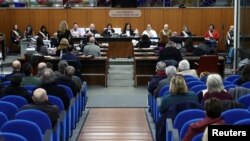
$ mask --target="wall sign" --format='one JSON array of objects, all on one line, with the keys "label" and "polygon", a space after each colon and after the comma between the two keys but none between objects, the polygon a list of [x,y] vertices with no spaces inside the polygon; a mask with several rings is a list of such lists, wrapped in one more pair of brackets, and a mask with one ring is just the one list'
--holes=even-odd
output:
[{"label": "wall sign", "polygon": [[109,16],[112,17],[140,17],[141,15],[141,10],[110,10],[109,12]]}]

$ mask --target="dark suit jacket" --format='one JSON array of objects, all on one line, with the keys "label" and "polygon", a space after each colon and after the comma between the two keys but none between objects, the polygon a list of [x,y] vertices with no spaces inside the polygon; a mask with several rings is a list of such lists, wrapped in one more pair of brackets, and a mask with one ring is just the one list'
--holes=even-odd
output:
[{"label": "dark suit jacket", "polygon": [[64,108],[67,110],[69,107],[70,103],[70,99],[65,90],[58,86],[57,85],[56,83],[49,83],[47,84],[40,84],[42,85],[38,87],[43,88],[47,91],[48,96],[49,95],[51,95],[59,97],[63,102],[64,104]]},{"label": "dark suit jacket", "polygon": [[[133,30],[131,29],[128,31],[130,32],[130,36],[134,36],[135,34]],[[126,30],[123,30],[122,34],[126,34]]]},{"label": "dark suit jacket", "polygon": [[51,121],[52,127],[54,127],[54,126],[57,122],[58,117],[59,119],[59,108],[55,105],[54,105],[48,101],[44,101],[46,102],[38,103],[38,102],[27,105],[24,105],[21,109],[21,110],[32,109],[36,109],[41,111],[47,114]]},{"label": "dark suit jacket", "polygon": [[9,81],[10,79],[13,75],[20,75],[22,77],[26,76],[24,75],[25,74],[19,71],[13,71],[12,73],[5,75],[4,80],[5,81]]},{"label": "dark suit jacket", "polygon": [[61,77],[57,77],[55,81],[57,85],[58,84],[65,85],[69,87],[70,87],[70,88],[72,91],[74,96],[76,96],[77,92],[77,87],[73,80],[71,78],[64,76],[59,76]]},{"label": "dark suit jacket", "polygon": [[[74,53],[70,52],[66,53],[63,54],[61,59],[64,60],[73,60],[77,62],[78,68],[82,67],[81,66],[80,60],[79,59]],[[75,69],[77,69],[76,67]],[[75,66],[74,65],[74,67],[75,67]]]},{"label": "dark suit jacket", "polygon": [[[108,29],[105,29],[102,34],[102,36],[107,37],[111,37],[111,35]],[[115,30],[113,29],[111,29],[111,33],[115,33]]]},{"label": "dark suit jacket", "polygon": [[34,102],[33,101],[27,90],[21,87],[20,87],[9,86],[1,90],[0,98],[1,97],[2,97],[10,95],[15,95],[20,96],[26,99],[28,103]]},{"label": "dark suit jacket", "polygon": [[183,59],[181,54],[179,50],[175,47],[166,47],[162,49],[159,53],[159,59],[160,61],[167,60],[177,60],[175,61],[179,62]]}]

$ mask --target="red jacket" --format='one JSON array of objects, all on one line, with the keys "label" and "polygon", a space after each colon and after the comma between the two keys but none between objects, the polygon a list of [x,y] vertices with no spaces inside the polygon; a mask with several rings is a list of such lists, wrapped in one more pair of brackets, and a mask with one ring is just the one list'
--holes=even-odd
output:
[{"label": "red jacket", "polygon": [[206,32],[204,36],[206,37],[204,38],[208,40],[212,39],[216,39],[214,40],[218,41],[220,36],[218,32],[219,31],[214,30],[212,33],[213,36],[210,36],[209,31]]},{"label": "red jacket", "polygon": [[204,131],[208,125],[214,124],[218,124],[221,125],[225,124],[225,122],[221,117],[217,118],[211,118],[207,117],[201,120],[191,124],[189,127],[187,132],[184,137],[182,141],[191,141],[194,136],[202,132],[204,132]]}]

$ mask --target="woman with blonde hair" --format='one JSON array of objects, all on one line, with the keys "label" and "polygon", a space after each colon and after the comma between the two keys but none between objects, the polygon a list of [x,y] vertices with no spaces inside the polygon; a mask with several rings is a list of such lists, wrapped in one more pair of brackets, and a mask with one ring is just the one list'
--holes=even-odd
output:
[{"label": "woman with blonde hair", "polygon": [[171,105],[174,105],[183,102],[197,102],[198,104],[198,97],[192,92],[188,91],[188,89],[185,81],[182,75],[175,75],[177,76],[173,76],[171,80],[169,90],[169,94],[168,94],[162,98],[161,104],[160,107],[160,113],[165,113]]},{"label": "woman with blonde hair", "polygon": [[60,43],[62,38],[66,38],[70,43],[71,41],[72,36],[70,30],[68,30],[68,25],[66,21],[61,21],[59,27],[58,32],[57,30],[57,35],[58,43]]}]

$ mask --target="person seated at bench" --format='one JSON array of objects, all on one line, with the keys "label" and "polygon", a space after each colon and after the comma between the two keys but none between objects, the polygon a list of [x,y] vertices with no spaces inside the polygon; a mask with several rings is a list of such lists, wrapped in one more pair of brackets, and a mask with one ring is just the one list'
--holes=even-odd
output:
[{"label": "person seated at bench", "polygon": [[180,60],[178,67],[178,72],[179,70],[178,74],[180,74],[184,76],[184,75],[188,75],[192,76],[196,78],[199,78],[197,73],[195,69],[190,69],[190,65],[188,61],[189,60],[182,60],[181,62]]},{"label": "person seated at bench", "polygon": [[213,48],[217,48],[219,39],[220,37],[219,32],[215,30],[215,27],[212,23],[209,27],[209,30],[205,33],[204,38],[205,38],[205,42],[209,47]]},{"label": "person seated at bench", "polygon": [[95,36],[94,38],[93,36],[89,38],[89,44],[85,46],[84,47],[83,54],[95,56],[94,57],[102,56],[101,55],[100,51],[101,53],[100,48],[100,47],[95,44]]},{"label": "person seated at bench", "polygon": [[149,48],[151,44],[151,40],[149,39],[148,35],[144,34],[144,36],[143,34],[140,40],[136,45],[136,47],[141,48]]}]

